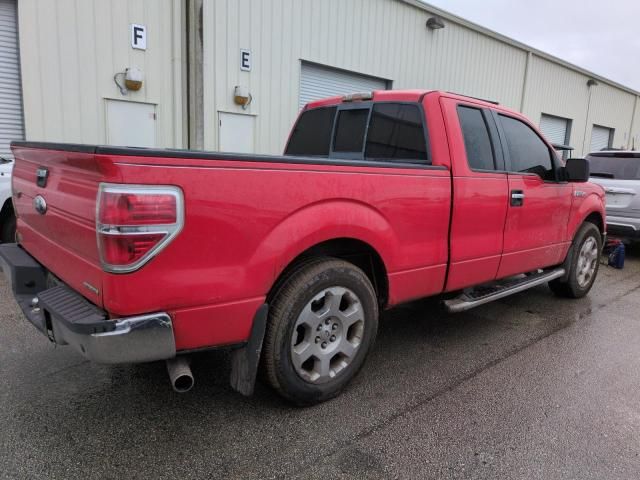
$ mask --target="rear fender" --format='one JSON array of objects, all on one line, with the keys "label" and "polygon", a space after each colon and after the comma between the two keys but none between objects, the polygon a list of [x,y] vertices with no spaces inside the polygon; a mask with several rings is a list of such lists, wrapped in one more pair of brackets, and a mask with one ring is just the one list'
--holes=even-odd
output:
[{"label": "rear fender", "polygon": [[259,280],[263,292],[268,292],[275,280],[293,260],[308,249],[325,241],[340,238],[349,238],[359,240],[370,245],[381,257],[388,272],[392,267],[399,242],[389,222],[381,213],[369,205],[351,200],[330,200],[306,206],[294,212],[272,229],[260,244],[254,253],[251,263],[255,265],[260,262],[268,261],[272,263],[272,268],[255,270],[269,272],[268,276]]}]

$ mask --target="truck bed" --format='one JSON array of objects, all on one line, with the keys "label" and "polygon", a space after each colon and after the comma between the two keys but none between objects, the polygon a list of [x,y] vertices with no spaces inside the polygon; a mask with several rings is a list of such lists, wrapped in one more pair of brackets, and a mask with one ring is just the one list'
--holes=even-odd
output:
[{"label": "truck bed", "polygon": [[[247,339],[253,313],[263,302],[275,279],[299,253],[326,240],[345,239],[370,245],[381,256],[388,278],[387,305],[437,293],[443,288],[447,265],[449,216],[451,199],[450,172],[443,166],[439,166],[302,157],[253,155],[50,143],[13,142],[16,161],[14,184],[21,245],[54,275],[113,316],[134,315],[157,310],[169,311],[174,317],[178,350],[239,341]],[[181,188],[186,203],[184,228],[171,244],[140,269],[123,275],[102,270],[96,240],[96,197],[100,183],[135,185],[171,185]],[[35,196],[45,197],[49,207],[46,215],[37,214],[33,206]],[[43,188],[36,184],[37,169],[48,169],[48,185]]]}]

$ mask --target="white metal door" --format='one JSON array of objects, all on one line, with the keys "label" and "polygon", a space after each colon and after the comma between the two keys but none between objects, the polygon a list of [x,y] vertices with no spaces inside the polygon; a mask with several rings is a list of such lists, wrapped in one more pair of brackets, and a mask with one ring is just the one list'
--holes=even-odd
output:
[{"label": "white metal door", "polygon": [[24,138],[22,101],[17,35],[17,23],[16,4],[15,0],[0,0],[0,156],[7,158],[12,158],[9,145],[12,140],[20,140]]},{"label": "white metal door", "polygon": [[559,144],[563,145],[567,140],[568,120],[564,118],[542,114],[540,122],[540,129],[546,139],[555,144]]},{"label": "white metal door", "polygon": [[115,100],[107,99],[106,104],[107,128],[107,143],[111,145],[139,147],[156,147],[156,105],[145,103]]},{"label": "white metal door", "polygon": [[389,84],[388,80],[345,71],[331,68],[314,64],[303,62],[301,69],[299,104],[300,109],[306,104],[311,101],[333,96],[343,95],[351,93],[366,92],[377,90],[384,90],[388,88]]},{"label": "white metal door", "polygon": [[612,129],[605,127],[594,125],[592,131],[590,149],[591,152],[595,152],[603,150],[611,147],[610,141]]},{"label": "white metal door", "polygon": [[254,141],[255,117],[251,115],[239,114],[223,112],[219,112],[219,150],[223,152],[248,153],[254,153]]}]

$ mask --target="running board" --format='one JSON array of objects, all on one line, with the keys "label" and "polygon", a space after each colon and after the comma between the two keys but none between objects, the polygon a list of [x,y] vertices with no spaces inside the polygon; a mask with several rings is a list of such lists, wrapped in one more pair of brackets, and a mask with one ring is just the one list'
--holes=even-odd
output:
[{"label": "running board", "polygon": [[452,299],[443,301],[446,309],[449,313],[456,313],[468,310],[487,303],[515,294],[558,278],[565,274],[565,270],[561,268],[549,271],[539,271],[530,275],[516,278],[507,279],[487,285],[465,290],[462,294]]}]

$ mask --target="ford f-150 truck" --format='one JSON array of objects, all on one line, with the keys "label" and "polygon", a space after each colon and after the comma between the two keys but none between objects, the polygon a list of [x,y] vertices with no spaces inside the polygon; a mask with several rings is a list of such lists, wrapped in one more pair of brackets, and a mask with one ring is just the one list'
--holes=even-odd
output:
[{"label": "ford f-150 truck", "polygon": [[448,93],[432,91],[379,91],[311,102],[303,109],[291,133],[283,157],[188,151],[23,142],[14,142],[13,200],[18,218],[17,243],[0,246],[0,259],[24,314],[51,342],[70,345],[93,362],[121,363],[165,360],[175,390],[188,390],[193,383],[188,361],[191,352],[222,347],[231,348],[231,385],[243,394],[251,394],[259,367],[272,387],[289,401],[303,406],[336,396],[360,369],[375,339],[380,311],[409,300],[439,295],[448,311],[458,312],[547,282],[556,295],[578,298],[588,293],[596,277],[605,230],[603,189],[587,182],[588,162],[576,158],[562,165],[550,145],[524,116],[493,103]]}]

